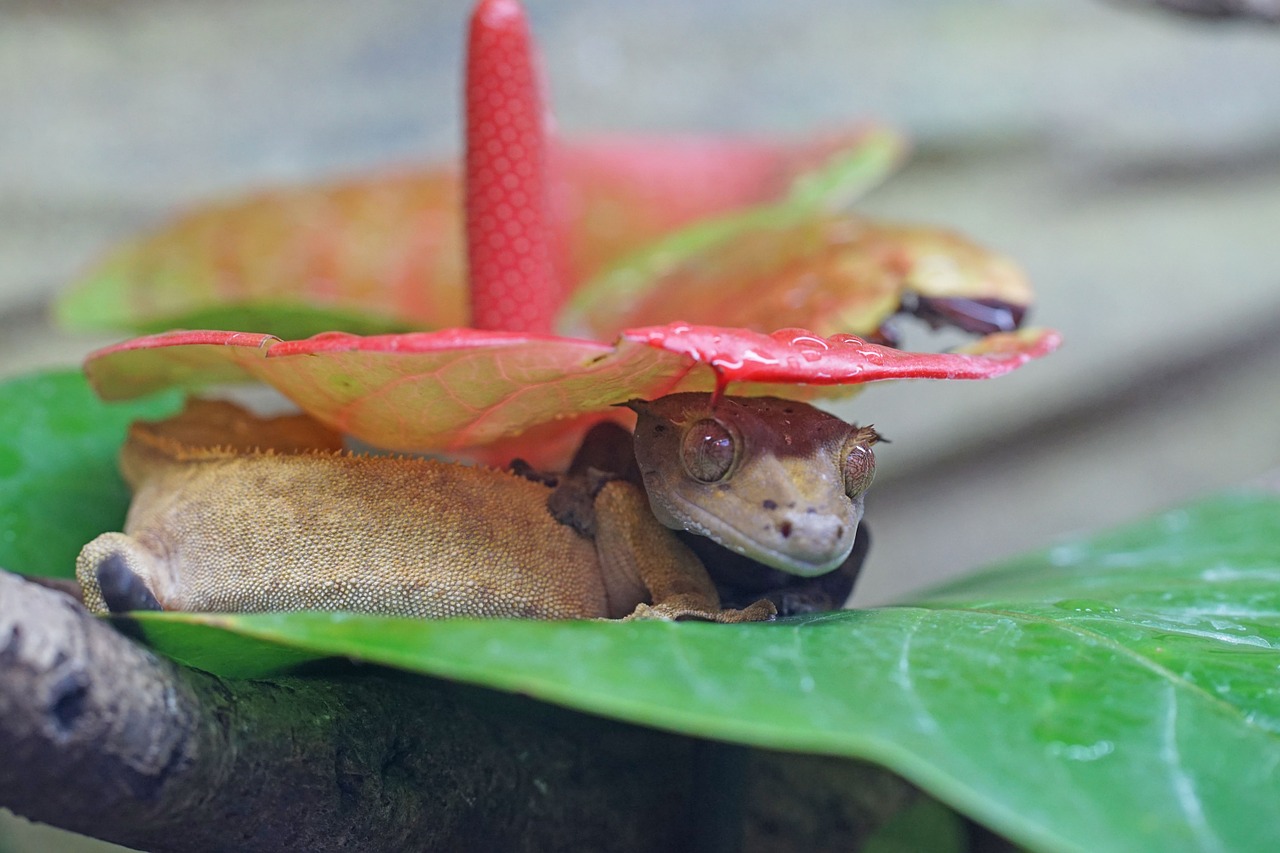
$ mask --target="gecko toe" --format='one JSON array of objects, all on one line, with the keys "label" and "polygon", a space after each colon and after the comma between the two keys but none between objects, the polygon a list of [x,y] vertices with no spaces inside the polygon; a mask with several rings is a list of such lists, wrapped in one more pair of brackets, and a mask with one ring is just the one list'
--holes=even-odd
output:
[{"label": "gecko toe", "polygon": [[113,613],[146,610],[158,611],[162,609],[158,601],[139,576],[129,568],[123,556],[118,553],[113,553],[106,556],[98,565],[96,573],[103,599],[109,611]]}]

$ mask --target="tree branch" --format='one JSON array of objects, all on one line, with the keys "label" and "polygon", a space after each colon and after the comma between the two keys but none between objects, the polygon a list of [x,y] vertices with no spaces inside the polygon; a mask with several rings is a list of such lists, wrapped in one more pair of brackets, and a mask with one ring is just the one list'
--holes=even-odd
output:
[{"label": "tree branch", "polygon": [[[611,733],[565,732],[537,719],[522,719],[487,694],[488,714],[476,706],[475,691],[379,670],[321,678],[283,678],[269,682],[226,681],[158,658],[91,616],[67,597],[0,572],[0,753],[0,803],[27,817],[128,845],[152,850],[425,849],[478,845],[543,847],[572,846],[639,848],[666,841],[659,813],[679,817],[684,810],[679,768],[689,769],[690,741],[600,721]],[[639,765],[616,766],[629,750],[649,757]],[[621,745],[621,755],[610,754],[609,744]]]},{"label": "tree branch", "polygon": [[1244,20],[1271,24],[1280,23],[1280,0],[1125,0],[1132,5],[1144,5],[1160,7],[1166,10],[1190,16],[1214,20]]},{"label": "tree branch", "polygon": [[[835,843],[847,850],[918,796],[904,781],[852,762],[750,752],[563,711],[529,700],[371,667],[339,667],[321,677],[291,677],[265,681],[224,680],[159,658],[92,616],[67,596],[0,571],[0,753],[0,804],[30,818],[137,848],[159,851],[413,849],[678,849],[692,839],[769,838],[795,844],[797,834],[812,836],[818,850]],[[714,807],[709,794],[739,790],[738,802]],[[786,779],[786,809],[778,806],[777,780]]]}]

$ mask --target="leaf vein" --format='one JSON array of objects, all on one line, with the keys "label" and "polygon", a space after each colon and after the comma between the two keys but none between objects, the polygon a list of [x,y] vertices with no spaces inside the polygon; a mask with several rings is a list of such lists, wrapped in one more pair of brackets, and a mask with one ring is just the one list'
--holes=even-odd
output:
[{"label": "leaf vein", "polygon": [[1194,833],[1201,849],[1207,851],[1221,851],[1225,849],[1218,837],[1209,826],[1194,781],[1187,773],[1184,767],[1177,741],[1178,695],[1173,684],[1169,684],[1166,693],[1166,710],[1162,725],[1160,753],[1169,770],[1171,784],[1178,803],[1186,817],[1188,825]]},{"label": "leaf vein", "polygon": [[925,611],[919,611],[914,623],[904,635],[892,679],[903,691],[904,697],[919,728],[923,733],[932,734],[939,731],[939,724],[926,707],[915,687],[910,665],[910,652],[913,639],[923,623]]},{"label": "leaf vein", "polygon": [[1261,733],[1272,741],[1280,742],[1280,733],[1272,730],[1253,719],[1253,715],[1236,705],[1213,694],[1162,665],[1109,636],[1086,629],[1077,624],[1025,612],[992,608],[977,608],[962,610],[957,608],[955,612],[985,613],[1053,627],[1092,641],[1134,661],[1165,679],[1173,687],[1177,687],[1194,694],[1238,718],[1240,722]]}]

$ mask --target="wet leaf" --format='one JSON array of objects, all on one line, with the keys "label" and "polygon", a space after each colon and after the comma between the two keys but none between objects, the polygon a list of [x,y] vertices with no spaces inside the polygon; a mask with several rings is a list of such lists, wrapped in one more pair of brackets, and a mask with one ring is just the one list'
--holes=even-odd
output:
[{"label": "wet leaf", "polygon": [[866,343],[850,336],[821,337],[796,329],[765,335],[730,329],[673,324],[628,331],[614,347],[586,340],[460,329],[393,336],[362,337],[335,333],[285,343],[269,336],[222,332],[185,332],[133,340],[90,356],[85,369],[96,389],[107,399],[127,398],[172,386],[192,388],[211,383],[254,379],[270,384],[327,425],[378,447],[403,451],[452,450],[475,447],[521,434],[539,425],[596,414],[634,397],[649,399],[678,391],[711,390],[719,377],[740,393],[776,392],[795,399],[849,391],[846,386],[890,378],[985,378],[1005,373],[1057,347],[1057,334],[1039,331],[983,338],[967,353],[911,353]]},{"label": "wet leaf", "polygon": [[128,491],[117,470],[116,460],[128,423],[137,418],[155,418],[170,414],[180,405],[177,393],[123,405],[106,405],[95,396],[77,370],[35,374],[0,382],[0,567],[19,572],[66,577],[74,575],[74,560],[82,545],[101,532],[120,529],[128,504]]},{"label": "wet leaf", "polygon": [[664,326],[625,330],[623,340],[647,344],[709,365],[724,382],[789,384],[798,383],[814,386],[839,386],[891,379],[984,379],[1002,375],[1055,350],[1060,343],[1059,334],[1047,329],[1027,329],[1014,333],[988,335],[963,348],[949,353],[912,352],[873,344],[852,335],[840,334],[824,337],[805,329],[782,329],[767,335],[743,330],[675,323]]},{"label": "wet leaf", "polygon": [[922,597],[915,606],[829,614],[756,625],[484,621],[419,622],[337,614],[214,615],[148,614],[139,621],[150,640],[192,665],[230,675],[260,675],[304,655],[340,655],[528,695],[583,711],[676,731],[764,747],[870,759],[898,772],[953,807],[1034,850],[1263,850],[1280,834],[1280,775],[1280,650],[1280,499],[1267,493],[1221,497],[1090,541],[1069,543],[1007,563],[990,572]]}]

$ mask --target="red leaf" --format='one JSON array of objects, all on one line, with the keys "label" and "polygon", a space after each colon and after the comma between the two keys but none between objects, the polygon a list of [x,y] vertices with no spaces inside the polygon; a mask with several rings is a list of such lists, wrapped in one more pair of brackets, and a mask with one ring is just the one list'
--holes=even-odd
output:
[{"label": "red leaf", "polygon": [[679,354],[710,366],[724,383],[734,382],[839,385],[908,378],[953,379],[985,379],[1008,373],[1030,360],[1050,353],[1061,343],[1060,335],[1052,330],[1029,329],[1014,333],[989,335],[961,351],[949,353],[908,352],[870,343],[854,335],[838,334],[826,338],[804,329],[783,329],[768,335],[741,329],[675,323],[628,330],[622,338]]},{"label": "red leaf", "polygon": [[136,396],[164,387],[255,379],[271,384],[323,423],[379,447],[401,451],[455,450],[488,444],[557,420],[587,416],[634,397],[650,399],[677,391],[710,390],[723,382],[751,383],[733,391],[804,397],[840,392],[843,386],[890,378],[985,378],[1006,372],[1057,347],[1057,333],[1039,331],[987,337],[968,353],[933,354],[900,352],[843,335],[825,339],[795,330],[767,335],[728,329],[675,324],[628,331],[616,346],[574,339],[461,329],[403,335],[365,337],[336,333],[285,343],[269,336],[226,332],[182,332],[137,339],[94,353],[86,364],[86,373],[101,395],[111,400]]}]

